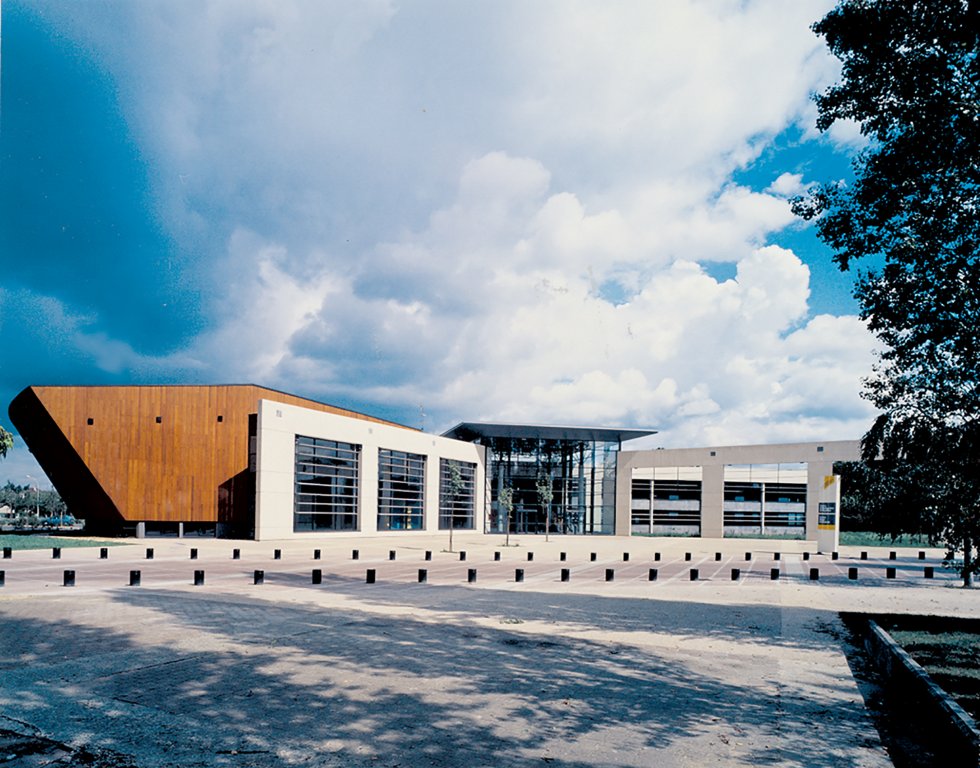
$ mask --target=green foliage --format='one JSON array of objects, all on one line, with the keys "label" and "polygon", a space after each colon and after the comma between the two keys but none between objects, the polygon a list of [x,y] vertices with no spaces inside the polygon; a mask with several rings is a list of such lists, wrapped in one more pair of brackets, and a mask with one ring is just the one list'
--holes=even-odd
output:
[{"label": "green foliage", "polygon": [[841,269],[870,256],[883,266],[859,271],[855,292],[864,319],[883,347],[863,394],[881,412],[862,442],[864,459],[876,462],[878,489],[899,498],[913,494],[930,533],[941,536],[951,552],[962,547],[964,583],[978,566],[973,552],[980,537],[980,295],[980,41],[980,2],[961,0],[844,0],[813,28],[842,62],[842,80],[817,98],[819,128],[824,131],[838,120],[857,120],[870,145],[854,161],[855,183],[829,182],[793,202],[795,212],[815,221],[819,236],[832,247]]},{"label": "green foliage", "polygon": [[13,435],[1,426],[0,427],[0,459],[6,456],[9,450],[13,449]]},{"label": "green foliage", "polygon": [[34,486],[14,484],[8,481],[0,490],[0,506],[8,506],[15,512],[27,515],[44,517],[61,516],[67,512],[67,507],[57,492],[53,490],[37,490]]}]

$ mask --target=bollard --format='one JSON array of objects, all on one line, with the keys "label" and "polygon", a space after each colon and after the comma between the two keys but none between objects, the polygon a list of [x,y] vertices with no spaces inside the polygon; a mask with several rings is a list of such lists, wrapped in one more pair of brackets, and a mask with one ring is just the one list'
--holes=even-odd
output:
[{"label": "bollard", "polygon": [[918,554],[918,559],[921,560],[925,560],[926,558],[926,552],[924,551],[919,551]]},{"label": "bollard", "polygon": [[145,559],[149,560],[153,560],[154,558],[154,549],[152,548],[146,548],[145,555]]},{"label": "bollard", "polygon": [[459,561],[466,561],[467,555],[466,551],[460,551],[459,554]]},{"label": "bollard", "polygon": [[129,586],[140,586],[141,582],[141,570],[130,570]]},{"label": "bollard", "polygon": [[923,575],[925,579],[934,579],[934,566],[925,566]]},{"label": "bollard", "polygon": [[496,551],[492,554],[494,555],[493,560],[498,563],[501,559],[501,553],[498,551]]},{"label": "bollard", "polygon": [[418,583],[427,583],[427,569],[421,568],[418,571]]},{"label": "bollard", "polygon": [[835,551],[831,553],[831,558],[834,562],[835,561],[839,560],[839,552]]},{"label": "bollard", "polygon": [[896,579],[896,568],[892,567],[888,567],[886,570],[886,579]]},{"label": "bollard", "polygon": [[858,567],[849,567],[848,572],[848,580],[858,580]]},{"label": "bollard", "polygon": [[282,553],[281,549],[275,549],[274,552],[273,556],[274,560],[281,560],[282,554]]},{"label": "bollard", "polygon": [[699,570],[696,568],[692,568],[689,575],[690,581],[697,581],[699,578]]},{"label": "bollard", "polygon": [[190,560],[194,560],[198,559],[198,549],[196,548],[191,548],[190,551]]},{"label": "bollard", "polygon": [[314,549],[313,552],[313,559],[316,560],[320,560],[321,558],[321,550],[319,549]]},{"label": "bollard", "polygon": [[264,584],[264,570],[256,569],[253,573],[253,585],[260,585]]},{"label": "bollard", "polygon": [[660,562],[661,558],[661,553],[659,552],[655,552],[654,555],[654,561]]},{"label": "bollard", "polygon": [[803,551],[802,556],[803,561],[808,561],[810,558],[810,553],[808,552],[804,552]]},{"label": "bollard", "polygon": [[477,569],[473,568],[469,568],[467,575],[467,583],[475,583],[477,580]]},{"label": "bollard", "polygon": [[232,550],[232,559],[235,560],[239,560],[241,556],[241,550],[237,548],[236,548]]},{"label": "bollard", "polygon": [[692,553],[688,552],[686,552],[684,558],[685,561],[691,561],[692,557]]},{"label": "bollard", "polygon": [[354,560],[358,560],[359,558],[359,550],[355,548],[352,552],[351,559]]},{"label": "bollard", "polygon": [[751,561],[752,557],[752,553],[750,552],[745,552],[744,557],[745,562]]},{"label": "bollard", "polygon": [[515,569],[515,582],[524,582],[524,569],[517,568],[519,569]]},{"label": "bollard", "polygon": [[3,549],[3,559],[11,559],[12,555],[12,547],[6,546]]},{"label": "bollard", "polygon": [[392,561],[396,560],[396,551],[394,550],[389,550],[388,557],[389,561]]},{"label": "bollard", "polygon": [[863,550],[860,554],[860,560],[864,561],[868,560],[868,552]]},{"label": "bollard", "polygon": [[0,587],[3,587],[5,584],[5,572],[4,570],[0,570]]},{"label": "bollard", "polygon": [[778,580],[780,576],[780,568],[770,568],[770,580]]},{"label": "bollard", "polygon": [[66,587],[75,586],[75,570],[64,570],[63,577],[63,585]]},{"label": "bollard", "polygon": [[736,568],[731,568],[731,581],[738,581],[740,577],[740,569]]},{"label": "bollard", "polygon": [[722,553],[720,552],[716,552],[715,555],[715,560],[716,562],[721,561],[722,557]]},{"label": "bollard", "polygon": [[432,559],[432,552],[430,551],[425,551],[424,558],[425,561],[431,561]]},{"label": "bollard", "polygon": [[895,551],[890,551],[889,554],[889,560],[896,560],[897,558],[897,552]]},{"label": "bollard", "polygon": [[52,547],[52,559],[61,559],[61,547]]},{"label": "bollard", "polygon": [[100,548],[100,559],[108,559],[108,548]]},{"label": "bollard", "polygon": [[615,573],[613,568],[607,568],[605,571],[605,581],[610,582],[614,580]]},{"label": "bollard", "polygon": [[311,584],[317,585],[322,583],[322,569],[313,569],[311,575]]},{"label": "bollard", "polygon": [[597,559],[597,553],[593,552],[591,553],[590,554],[590,561],[595,562]]},{"label": "bollard", "polygon": [[623,562],[629,562],[630,558],[630,553],[626,552],[624,552],[622,558]]},{"label": "bollard", "polygon": [[654,568],[650,568],[648,574],[648,581],[656,581],[658,578],[658,569]]},{"label": "bollard", "polygon": [[819,569],[815,567],[811,567],[809,571],[809,579],[812,581],[819,581]]},{"label": "bollard", "polygon": [[777,552],[776,551],[773,555],[774,562],[775,561],[779,561],[781,558],[781,553]]},{"label": "bollard", "polygon": [[376,583],[376,569],[367,569],[366,574],[366,584],[372,584]]},{"label": "bollard", "polygon": [[194,586],[203,586],[205,582],[205,570],[194,570],[194,580],[193,582]]},{"label": "bollard", "polygon": [[533,561],[534,557],[534,553],[529,551],[528,553],[527,551],[527,561],[529,562]]},{"label": "bollard", "polygon": [[570,569],[566,568],[562,568],[560,574],[560,582],[568,582],[570,579]]},{"label": "bollard", "polygon": [[565,552],[560,552],[560,561],[564,563],[567,559],[567,553]]}]

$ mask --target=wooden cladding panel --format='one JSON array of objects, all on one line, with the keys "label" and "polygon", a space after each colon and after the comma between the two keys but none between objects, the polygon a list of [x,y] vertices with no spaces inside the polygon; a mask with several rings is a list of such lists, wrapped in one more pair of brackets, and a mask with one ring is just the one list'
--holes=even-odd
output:
[{"label": "wooden cladding panel", "polygon": [[[248,468],[248,415],[256,413],[260,398],[385,424],[391,422],[253,385],[203,386],[34,387],[36,395],[126,521],[242,522],[249,509],[241,478]],[[85,509],[75,513],[84,516]]]}]

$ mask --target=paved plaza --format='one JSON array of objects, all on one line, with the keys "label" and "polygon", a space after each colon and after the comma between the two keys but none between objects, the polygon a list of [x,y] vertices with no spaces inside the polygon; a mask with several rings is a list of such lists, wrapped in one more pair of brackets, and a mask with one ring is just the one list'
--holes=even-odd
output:
[{"label": "paved plaza", "polygon": [[[816,553],[802,542],[522,537],[505,549],[500,538],[458,536],[451,554],[447,536],[277,542],[149,539],[110,549],[103,560],[98,548],[16,551],[0,562],[5,578],[0,599],[0,765],[208,766],[809,766],[890,766],[844,653],[847,637],[836,613],[843,610],[976,615],[979,596],[940,568],[941,552],[900,550],[893,561],[887,548],[843,549],[838,560]],[[74,571],[75,586],[63,586],[65,570]],[[128,586],[133,570],[140,571],[140,586]],[[935,579],[923,578],[925,566],[935,567]]]}]

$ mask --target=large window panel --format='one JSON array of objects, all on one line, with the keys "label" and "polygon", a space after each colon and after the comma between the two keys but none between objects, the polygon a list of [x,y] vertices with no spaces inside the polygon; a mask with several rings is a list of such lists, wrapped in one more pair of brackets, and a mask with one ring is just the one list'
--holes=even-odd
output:
[{"label": "large window panel", "polygon": [[440,462],[440,489],[439,530],[455,529],[475,529],[475,519],[476,463],[442,458]]},{"label": "large window panel", "polygon": [[295,439],[294,532],[358,530],[359,476],[361,445],[297,435]]},{"label": "large window panel", "polygon": [[381,448],[378,454],[378,506],[377,527],[378,531],[405,530],[418,530],[424,528],[425,455],[417,454]]}]

